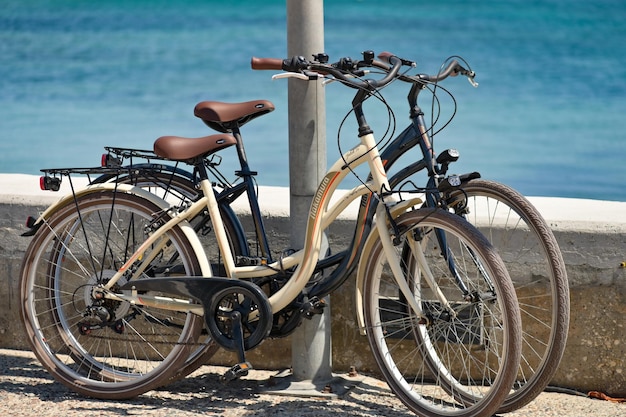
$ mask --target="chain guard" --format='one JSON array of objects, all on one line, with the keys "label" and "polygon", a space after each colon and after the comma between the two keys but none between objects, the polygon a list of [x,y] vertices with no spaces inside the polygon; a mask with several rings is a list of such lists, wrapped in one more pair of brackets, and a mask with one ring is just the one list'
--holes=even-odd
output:
[{"label": "chain guard", "polygon": [[[249,350],[260,344],[270,333],[273,321],[271,307],[265,294],[257,287],[243,286],[236,283],[220,290],[212,296],[209,305],[205,307],[205,319],[212,338],[222,347],[231,351],[239,351],[242,337],[244,350]],[[237,316],[237,325],[234,318],[236,314]]]},{"label": "chain guard", "polygon": [[272,309],[267,296],[258,286],[250,282],[236,279],[217,277],[178,277],[174,278],[157,278],[143,279],[126,283],[120,290],[130,290],[158,292],[170,295],[176,295],[195,300],[203,305],[205,321],[213,339],[222,347],[228,350],[238,350],[240,342],[233,332],[230,315],[235,311],[240,314],[243,331],[243,343],[245,350],[252,349],[262,342],[271,332],[273,321]]}]

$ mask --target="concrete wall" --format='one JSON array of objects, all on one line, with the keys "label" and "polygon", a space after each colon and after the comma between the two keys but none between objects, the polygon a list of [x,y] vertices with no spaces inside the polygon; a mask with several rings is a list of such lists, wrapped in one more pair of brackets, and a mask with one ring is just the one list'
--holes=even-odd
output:
[{"label": "concrete wall", "polygon": [[[626,259],[626,203],[550,198],[531,198],[533,202],[552,226],[566,262],[571,292],[571,325],[565,356],[553,381],[553,385],[585,391],[595,390],[621,396],[626,396],[626,269],[622,264]],[[0,175],[0,300],[0,348],[29,349],[23,333],[18,311],[19,276],[22,256],[31,239],[20,236],[26,216],[36,214],[61,196],[64,190],[57,194],[38,192],[37,177],[17,175]],[[358,334],[355,323],[353,280],[331,296],[333,368],[339,372],[354,366],[362,372],[376,373],[376,366],[370,353],[366,338]],[[261,206],[266,208],[268,216],[268,230],[275,248],[287,247],[289,241],[288,214],[288,190],[261,186]],[[270,369],[289,368],[291,357],[291,343],[289,338],[267,341],[250,353],[249,358],[254,365]],[[344,219],[331,229],[329,237],[335,245],[350,236],[350,219]],[[215,364],[232,364],[235,357],[225,352],[220,352],[212,359]],[[243,221],[248,221],[246,213],[242,211]]]}]

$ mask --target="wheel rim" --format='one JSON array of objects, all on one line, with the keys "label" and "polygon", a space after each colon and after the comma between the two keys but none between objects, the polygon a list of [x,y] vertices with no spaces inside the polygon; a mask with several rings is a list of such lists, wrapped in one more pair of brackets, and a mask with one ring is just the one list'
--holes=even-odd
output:
[{"label": "wheel rim", "polygon": [[[98,307],[110,314],[98,323],[97,313],[85,318],[94,304],[91,295],[93,286],[112,277],[114,265],[119,266],[132,249],[128,237],[135,233],[133,245],[140,244],[139,233],[152,218],[146,211],[132,201],[125,206],[127,213],[112,211],[109,199],[99,203],[96,199],[81,210],[81,218],[60,216],[45,226],[50,231],[43,240],[38,239],[39,250],[32,259],[41,261],[28,270],[25,301],[27,324],[34,334],[36,351],[39,350],[42,361],[60,381],[87,391],[89,395],[106,397],[112,392],[119,392],[144,385],[148,387],[170,372],[169,368],[184,349],[184,344],[194,341],[201,320],[190,314],[171,313],[167,316],[154,309],[130,306],[127,302],[107,301]],[[108,222],[104,217],[104,213],[115,213],[117,224],[127,226],[115,232],[125,238],[127,247],[111,238],[111,244],[98,248],[95,242],[88,251],[88,237],[100,232]],[[172,236],[171,244],[153,263],[172,261],[173,252],[186,253],[180,245],[180,237]],[[191,274],[198,270],[197,265],[189,263],[189,255],[179,255],[183,270]],[[165,327],[169,333],[164,335]]]}]

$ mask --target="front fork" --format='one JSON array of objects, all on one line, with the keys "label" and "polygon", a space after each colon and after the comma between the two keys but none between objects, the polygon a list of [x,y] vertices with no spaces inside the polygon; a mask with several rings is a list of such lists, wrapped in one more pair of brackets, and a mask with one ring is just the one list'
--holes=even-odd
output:
[{"label": "front fork", "polygon": [[[388,263],[400,290],[410,307],[420,318],[428,319],[423,313],[420,292],[412,291],[408,283],[406,274],[401,264],[401,259],[395,250],[392,237],[386,222],[382,221],[376,223],[382,245],[385,252]],[[429,266],[421,245],[421,239],[417,238],[411,234],[407,234],[407,240],[411,254],[417,263],[417,270],[419,274],[416,277],[416,283],[420,278],[424,278],[426,282],[435,295],[438,300],[446,309],[451,317],[455,317],[456,314],[450,303],[440,288]],[[377,209],[377,219],[384,219],[385,206],[381,203]],[[441,230],[437,229],[437,234],[438,240],[441,236],[445,244],[445,233]],[[449,265],[454,262],[449,255],[446,259]],[[455,268],[455,277],[459,277]]]},{"label": "front fork", "polygon": [[[455,282],[467,301],[475,301],[477,296],[472,294],[459,274],[446,239],[445,231],[436,228],[435,232],[444,258],[447,262],[449,270],[455,278]],[[438,187],[435,183],[434,178],[429,179],[426,195],[426,201],[425,205],[429,207],[441,207],[448,210],[447,202],[442,197]],[[481,176],[477,173],[472,173],[459,176],[446,177],[444,187],[461,187],[462,184],[473,179]],[[476,265],[490,289],[492,294],[495,294],[495,287],[491,279],[486,272],[484,268],[471,249],[467,248],[475,265]],[[465,211],[454,212],[465,219]]]},{"label": "front fork", "polygon": [[[363,254],[367,254],[374,244],[375,240],[380,239],[392,272],[402,294],[412,310],[419,317],[428,321],[428,317],[424,314],[421,301],[411,289],[406,279],[406,275],[401,265],[401,260],[394,248],[394,238],[386,219],[395,219],[407,209],[416,205],[415,200],[399,203],[392,207],[386,207],[384,203],[380,202],[376,212],[376,228],[364,244],[363,249]],[[454,318],[455,313],[450,303],[437,285],[423,252],[422,245],[419,238],[411,235],[407,239],[411,253],[417,263],[418,270],[440,302]],[[471,293],[460,275],[448,245],[445,231],[441,229],[435,229],[435,234],[439,246],[460,291],[468,302],[477,302],[476,295]],[[363,298],[363,292],[365,277],[365,265],[368,257],[362,255],[357,274],[356,298],[357,306],[357,319],[361,333],[365,334],[365,328]],[[424,205],[428,207],[441,207],[441,197],[433,179],[430,181]],[[495,292],[491,278],[487,275],[479,261],[470,250],[473,261],[477,265],[489,287]],[[460,183],[480,176],[477,173],[461,176]],[[452,181],[456,182],[456,178]]]},{"label": "front fork", "polygon": [[[402,294],[416,316],[428,323],[429,318],[424,314],[421,301],[418,296],[420,292],[415,293],[410,287],[401,264],[401,260],[396,251],[394,241],[399,236],[394,236],[389,227],[387,219],[396,219],[403,213],[423,203],[421,199],[416,198],[395,203],[387,208],[383,202],[378,203],[376,214],[376,225],[364,243],[361,257],[358,265],[356,281],[356,300],[357,320],[361,334],[366,332],[364,315],[363,292],[365,284],[367,265],[370,259],[369,255],[379,239],[382,243],[385,254],[393,274]],[[424,256],[420,241],[413,239],[410,247],[417,262],[420,273],[427,274],[432,278],[429,282],[442,305],[447,307],[451,314],[454,315],[447,299],[434,282],[434,277]]]},{"label": "front fork", "polygon": [[[467,298],[469,294],[469,290],[459,274],[447,243],[447,239],[445,233],[442,229],[436,229],[435,232],[442,254],[448,265],[449,270],[453,274],[456,283],[465,298]],[[434,177],[431,176],[428,182],[426,196],[426,206],[435,208],[441,206],[441,197],[436,184]]]}]

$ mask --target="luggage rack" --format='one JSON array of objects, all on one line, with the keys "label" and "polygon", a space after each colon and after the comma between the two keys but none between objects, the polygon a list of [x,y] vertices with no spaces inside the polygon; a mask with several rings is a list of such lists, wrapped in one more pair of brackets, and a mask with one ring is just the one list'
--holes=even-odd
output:
[{"label": "luggage rack", "polygon": [[[195,184],[196,174],[179,167],[181,163],[157,155],[151,150],[105,146],[104,148],[107,152],[101,155],[101,166],[87,167],[57,168],[48,168],[39,170],[44,174],[40,179],[40,186],[41,190],[59,191],[63,177],[68,177],[71,184],[71,175],[77,175],[86,176],[89,184],[104,182],[120,176],[150,178],[151,174],[158,173],[166,173],[172,177],[177,175],[185,177]],[[214,174],[220,184],[225,185],[232,185],[217,168],[221,163],[222,157],[213,153],[210,158],[206,159],[205,163],[210,172]],[[171,163],[162,163],[166,161]]]},{"label": "luggage rack", "polygon": [[50,168],[41,170],[44,174],[40,179],[40,187],[42,190],[59,191],[63,178],[67,176],[71,184],[72,179],[72,175],[86,176],[89,184],[100,183],[110,179],[124,175],[131,177],[143,174],[144,178],[148,178],[152,172],[171,171],[174,167],[170,165],[149,163],[145,164],[110,167],[84,167],[62,168]]},{"label": "luggage rack", "polygon": [[169,160],[155,154],[152,150],[148,150],[128,148],[112,147],[107,146],[103,148],[108,152],[102,155],[101,165],[106,167],[121,166],[126,160],[131,166],[133,163],[133,159],[141,159],[149,162],[152,160]]}]

